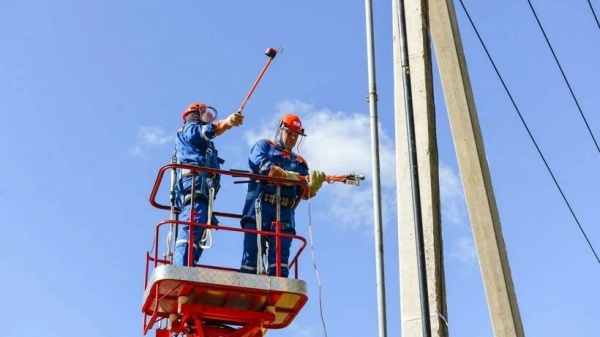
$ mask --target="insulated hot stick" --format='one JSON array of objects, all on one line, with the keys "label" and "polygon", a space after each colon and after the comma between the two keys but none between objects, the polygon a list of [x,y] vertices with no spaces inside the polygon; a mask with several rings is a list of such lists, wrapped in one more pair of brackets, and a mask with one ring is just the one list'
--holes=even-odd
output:
[{"label": "insulated hot stick", "polygon": [[[345,184],[358,186],[360,185],[360,181],[365,179],[365,175],[353,174],[341,175],[326,175],[325,181],[328,183],[340,182]],[[304,176],[298,176],[299,180],[307,182],[311,181],[309,175]],[[233,172],[248,173],[252,171],[235,169],[229,170]],[[251,182],[249,180],[242,181],[235,181],[234,184],[245,183]]]},{"label": "insulated hot stick", "polygon": [[237,112],[237,113],[241,113],[254,91],[270,64],[277,54],[278,52],[279,51],[273,48],[269,48],[264,52],[266,53],[264,54],[268,56],[268,59],[266,63],[255,81],[247,95],[243,101]]},{"label": "insulated hot stick", "polygon": [[[341,175],[327,175],[325,181],[328,183],[341,182],[350,185],[360,186],[360,181],[365,179],[365,176],[352,173],[353,174]],[[310,180],[308,175],[306,176],[300,176],[299,179],[307,182]]]}]

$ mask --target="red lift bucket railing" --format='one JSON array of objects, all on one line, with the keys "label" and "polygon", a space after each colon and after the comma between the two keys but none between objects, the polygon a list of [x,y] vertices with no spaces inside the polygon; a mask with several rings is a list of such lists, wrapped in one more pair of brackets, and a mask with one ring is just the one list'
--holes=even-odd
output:
[{"label": "red lift bucket railing", "polygon": [[[146,254],[146,269],[144,285],[147,290],[151,273],[159,266],[172,264],[167,254],[159,258],[159,250],[163,247],[159,246],[159,239],[166,228],[173,225],[180,226],[189,226],[188,246],[190,250],[187,257],[192,258],[194,228],[216,229],[229,233],[240,232],[275,237],[276,247],[277,275],[281,275],[281,256],[280,241],[282,237],[290,238],[302,242],[295,255],[291,256],[289,267],[294,279],[298,279],[298,269],[299,257],[306,246],[306,239],[297,235],[286,234],[281,232],[281,222],[274,221],[276,228],[275,232],[244,229],[240,227],[239,220],[242,215],[224,212],[213,211],[214,215],[220,218],[237,220],[232,226],[228,226],[223,219],[218,225],[213,225],[172,219],[160,221],[155,228],[153,251]],[[296,208],[307,191],[306,183],[282,178],[275,178],[239,171],[220,170],[183,164],[167,164],[160,169],[150,196],[150,202],[155,208],[171,212],[173,206],[169,203],[162,203],[157,200],[167,171],[179,169],[188,170],[194,174],[205,172],[220,175],[222,188],[224,187],[227,177],[261,181],[276,184],[297,185],[301,190],[292,208]],[[229,324],[238,324],[238,320],[247,322],[249,319],[256,323],[246,325],[237,332],[236,336],[255,336],[251,333],[242,335],[242,330],[255,328],[260,324],[261,330],[264,323],[272,322],[271,328],[280,328],[286,326],[296,313],[292,313],[289,319],[284,322],[272,323],[275,316],[269,313],[249,312],[239,312],[229,318],[227,309],[221,308],[202,308],[202,314],[210,316],[213,320],[223,317],[222,322]],[[143,332],[147,333],[157,321],[170,318],[149,307],[158,307],[159,302],[176,289],[164,290],[161,295],[156,288],[156,294],[152,303],[145,303],[142,309],[145,313]],[[239,259],[231,262],[236,264],[236,268],[217,265],[196,265],[197,267],[230,272],[239,272]],[[230,286],[230,294],[237,294],[250,291],[246,288],[236,289]],[[182,318],[199,321],[197,316],[193,316],[195,311],[191,310],[191,316]],[[163,328],[157,331],[157,336],[168,335]],[[239,197],[240,207],[245,200],[245,194]],[[305,298],[296,306],[298,311],[306,300]],[[210,334],[199,332],[196,336],[214,336]],[[171,323],[176,327],[178,322]],[[172,249],[168,246],[167,253]],[[185,309],[185,305],[179,305]]]},{"label": "red lift bucket railing", "polygon": [[[290,268],[294,265],[295,277],[298,277],[297,261],[299,256],[306,246],[306,239],[301,236],[281,233],[281,223],[275,223],[276,227],[275,233],[268,231],[259,231],[240,228],[239,223],[234,226],[218,225],[211,225],[187,221],[175,220],[163,220],[157,224],[155,232],[154,247],[155,247],[153,256],[148,255],[147,259],[146,276],[148,276],[150,262],[154,262],[154,267],[160,264],[170,264],[168,260],[158,258],[160,230],[161,226],[168,224],[186,225],[190,226],[188,242],[188,248],[193,249],[193,228],[200,227],[227,231],[257,234],[276,237],[276,251],[278,264],[277,269],[280,270],[280,262],[281,254],[279,242],[281,237],[286,237],[301,241],[302,245],[291,259],[289,264]],[[235,178],[244,178],[278,184],[291,184],[299,186],[302,192],[298,195],[292,208],[295,209],[307,192],[307,187],[305,182],[298,181],[281,178],[268,177],[263,175],[259,175],[237,170],[222,170],[183,164],[169,164],[162,167],[159,171],[149,199],[152,206],[159,209],[171,211],[171,205],[160,203],[157,199],[165,174],[168,170],[181,169],[188,170],[194,174],[199,174],[203,172],[221,175],[221,179],[228,176]],[[224,212],[214,211],[213,214],[218,217],[234,219],[241,219],[241,215]],[[219,266],[199,265],[203,267],[227,270],[238,270]],[[240,204],[243,204],[244,197],[240,197]],[[189,258],[193,254],[188,254]]]}]

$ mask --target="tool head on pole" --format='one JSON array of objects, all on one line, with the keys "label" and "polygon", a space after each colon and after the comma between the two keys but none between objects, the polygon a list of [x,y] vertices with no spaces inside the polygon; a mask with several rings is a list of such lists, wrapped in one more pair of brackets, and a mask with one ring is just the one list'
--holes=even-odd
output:
[{"label": "tool head on pole", "polygon": [[352,173],[352,174],[347,175],[344,181],[345,184],[358,186],[360,185],[360,181],[365,179],[365,176],[363,175],[356,174]]},{"label": "tool head on pole", "polygon": [[279,51],[273,48],[268,48],[265,52],[265,53],[269,58],[267,62],[264,66],[251,88],[250,90],[237,111],[237,113],[241,114],[247,102],[250,98],[259,82],[269,66],[272,61]]},{"label": "tool head on pole", "polygon": [[278,51],[276,49],[272,48],[268,48],[265,52],[265,56],[266,55],[270,58],[274,58],[277,54]]}]

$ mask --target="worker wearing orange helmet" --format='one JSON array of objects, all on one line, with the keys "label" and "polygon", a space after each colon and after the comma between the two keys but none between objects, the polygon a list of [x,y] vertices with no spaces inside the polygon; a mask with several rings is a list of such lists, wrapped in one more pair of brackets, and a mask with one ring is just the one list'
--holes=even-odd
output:
[{"label": "worker wearing orange helmet", "polygon": [[[309,175],[309,196],[304,197],[313,197],[321,187],[326,177],[322,171],[315,170],[309,171],[307,163],[304,159],[293,151],[294,147],[301,142],[305,136],[300,118],[294,114],[285,114],[279,122],[274,140],[262,139],[255,143],[251,150],[249,158],[249,165],[252,173],[274,177],[298,180],[300,176]],[[271,225],[276,219],[276,185],[252,180],[248,186],[248,190],[242,215],[241,224],[243,228],[257,230],[257,225],[264,231],[276,231]],[[260,266],[257,267],[257,261],[262,260],[262,252],[266,253],[268,266],[266,271],[268,275],[276,275],[275,236],[261,236],[261,243],[257,243],[257,234],[245,233],[244,240],[244,248],[240,272],[256,274],[262,272]],[[282,224],[282,233],[295,234],[294,203],[301,189],[298,185],[282,185],[280,192],[280,220]],[[289,273],[288,264],[292,239],[281,237],[281,276],[287,277]]]},{"label": "worker wearing orange helmet", "polygon": [[[219,157],[212,139],[230,129],[243,123],[244,116],[240,113],[234,113],[221,120],[216,120],[217,110],[200,102],[194,102],[187,106],[182,115],[184,124],[177,132],[175,148],[177,163],[218,169],[224,161]],[[209,185],[218,191],[220,177],[204,172],[195,175],[187,170],[180,170],[174,189],[177,197],[176,203],[181,212],[180,220],[201,223],[208,223],[208,191]],[[188,266],[188,249],[189,227],[185,226],[179,226],[175,246],[173,261],[174,265]],[[194,263],[199,259],[202,252],[202,248],[199,242],[203,236],[205,229],[198,226],[194,228],[194,254],[193,259]],[[194,219],[190,219],[192,198],[194,200]],[[211,219],[211,224],[217,224],[216,219]],[[193,198],[191,194],[193,189],[195,194]]]}]

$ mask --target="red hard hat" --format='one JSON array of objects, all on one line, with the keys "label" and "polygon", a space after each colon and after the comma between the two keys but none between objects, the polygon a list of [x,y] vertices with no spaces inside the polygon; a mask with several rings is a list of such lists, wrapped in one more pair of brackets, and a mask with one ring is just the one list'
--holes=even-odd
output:
[{"label": "red hard hat", "polygon": [[190,104],[189,104],[184,111],[182,117],[183,121],[185,121],[188,114],[195,112],[199,112],[199,113],[203,112],[206,108],[206,104],[199,102],[194,102]]},{"label": "red hard hat", "polygon": [[297,115],[293,114],[286,114],[282,117],[281,122],[284,126],[290,130],[299,134],[304,135],[304,130],[302,127],[302,123],[300,119]]}]

